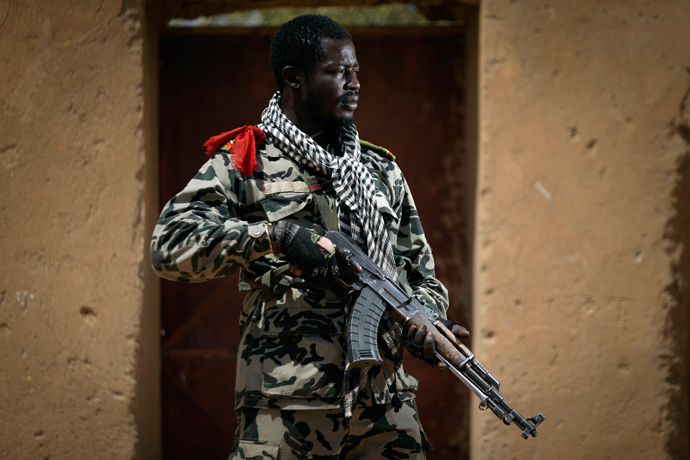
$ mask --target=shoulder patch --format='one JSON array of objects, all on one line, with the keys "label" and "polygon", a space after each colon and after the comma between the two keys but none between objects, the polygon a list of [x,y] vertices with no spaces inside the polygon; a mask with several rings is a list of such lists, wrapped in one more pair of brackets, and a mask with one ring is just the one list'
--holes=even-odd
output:
[{"label": "shoulder patch", "polygon": [[396,158],[390,151],[385,148],[371,143],[363,140],[360,140],[361,147],[373,151],[382,156],[394,162]]}]

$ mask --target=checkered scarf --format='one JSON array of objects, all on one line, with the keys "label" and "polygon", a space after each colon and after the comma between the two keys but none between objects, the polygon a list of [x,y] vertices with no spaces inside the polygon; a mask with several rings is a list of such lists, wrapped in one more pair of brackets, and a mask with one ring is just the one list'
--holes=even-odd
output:
[{"label": "checkered scarf", "polygon": [[339,222],[349,224],[349,229],[344,229],[365,251],[372,260],[387,274],[394,277],[396,273],[393,251],[386,231],[385,224],[374,198],[376,190],[371,173],[361,162],[361,149],[357,128],[352,124],[343,126],[339,131],[341,156],[333,155],[321,147],[309,136],[294,125],[283,113],[280,108],[281,92],[276,92],[263,112],[261,129],[296,162],[319,172],[332,179],[335,193]]},{"label": "checkered scarf", "polygon": [[[339,131],[340,148],[341,156],[334,155],[320,146],[309,136],[298,128],[285,116],[280,108],[281,92],[276,92],[262,114],[262,123],[259,127],[295,162],[322,173],[331,179],[336,196],[336,205],[338,214],[339,230],[350,236],[386,274],[396,279],[397,277],[392,247],[386,231],[385,224],[375,200],[376,189],[371,173],[361,162],[361,150],[358,132],[354,124],[344,125]],[[346,371],[350,373],[350,378],[345,378],[343,406],[346,418],[350,417],[360,391],[366,383],[369,367],[349,370],[349,359],[346,363]],[[397,353],[400,344],[395,342],[399,335],[399,326],[386,316],[381,338],[393,354]]]}]

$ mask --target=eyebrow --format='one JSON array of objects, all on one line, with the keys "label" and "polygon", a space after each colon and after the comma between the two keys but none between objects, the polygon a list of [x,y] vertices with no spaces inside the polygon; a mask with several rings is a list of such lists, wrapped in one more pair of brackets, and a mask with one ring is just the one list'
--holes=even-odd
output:
[{"label": "eyebrow", "polygon": [[358,67],[360,65],[358,61],[354,62],[356,63],[350,64],[345,62],[335,63],[331,65],[334,65],[346,67],[350,66],[354,67]]}]

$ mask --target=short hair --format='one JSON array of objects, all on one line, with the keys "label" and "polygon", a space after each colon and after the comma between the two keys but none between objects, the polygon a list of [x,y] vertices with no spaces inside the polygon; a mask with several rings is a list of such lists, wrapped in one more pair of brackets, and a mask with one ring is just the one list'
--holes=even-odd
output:
[{"label": "short hair", "polygon": [[322,39],[352,40],[350,33],[339,24],[330,18],[319,15],[301,15],[283,24],[273,37],[270,48],[270,61],[278,89],[282,91],[283,83],[282,70],[287,66],[292,66],[309,74],[313,71],[317,63],[326,57],[326,50],[321,43]]}]

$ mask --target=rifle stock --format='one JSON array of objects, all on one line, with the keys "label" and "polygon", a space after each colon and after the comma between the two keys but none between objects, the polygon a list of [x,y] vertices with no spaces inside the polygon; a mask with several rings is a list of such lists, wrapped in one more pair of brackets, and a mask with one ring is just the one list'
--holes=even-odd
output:
[{"label": "rifle stock", "polygon": [[378,347],[378,326],[384,311],[405,330],[414,325],[418,327],[424,325],[433,335],[437,358],[448,366],[449,370],[467,386],[473,394],[480,399],[480,409],[484,410],[489,409],[507,425],[513,423],[522,430],[521,436],[526,439],[537,436],[536,428],[546,417],[541,413],[533,417],[525,418],[505,401],[499,391],[500,384],[475,358],[473,353],[464,345],[456,340],[455,336],[444,326],[435,312],[424,305],[423,301],[414,296],[409,296],[399,284],[387,276],[347,237],[340,232],[332,231],[324,235],[337,246],[350,251],[352,260],[363,268],[360,272],[351,271],[341,275],[340,283],[356,298],[352,308],[347,336],[350,367],[359,367],[378,363],[382,361]]}]

